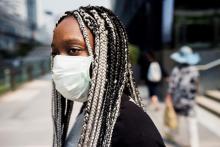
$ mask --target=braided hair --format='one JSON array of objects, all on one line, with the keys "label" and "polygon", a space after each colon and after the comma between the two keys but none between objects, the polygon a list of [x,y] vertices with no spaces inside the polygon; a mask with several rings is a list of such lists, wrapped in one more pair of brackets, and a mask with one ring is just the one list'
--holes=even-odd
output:
[{"label": "braided hair", "polygon": [[[126,92],[127,95],[132,98],[137,105],[143,108],[134,80],[128,56],[128,41],[126,32],[124,27],[118,18],[113,12],[103,7],[93,6],[89,6],[85,7],[81,7],[77,10],[65,12],[65,15],[60,18],[56,26],[67,17],[74,17],[78,22],[82,33],[90,56],[93,56],[94,60],[92,64],[92,71],[91,84],[88,96],[88,100],[86,103],[83,124],[80,139],[78,143],[78,147],[107,147],[111,146],[111,140],[113,131],[119,112],[122,94]],[[52,113],[54,128],[54,132],[53,147],[63,147],[64,145],[68,130],[69,122],[73,106],[73,101],[67,100],[55,89],[53,83]],[[95,46],[92,50],[87,34],[86,27],[91,31],[94,37]]]}]

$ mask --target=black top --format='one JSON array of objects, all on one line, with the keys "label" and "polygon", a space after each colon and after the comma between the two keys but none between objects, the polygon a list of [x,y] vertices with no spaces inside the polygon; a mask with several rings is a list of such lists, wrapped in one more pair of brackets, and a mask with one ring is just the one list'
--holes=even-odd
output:
[{"label": "black top", "polygon": [[112,138],[112,147],[165,147],[164,143],[160,134],[154,124],[150,118],[142,109],[132,102],[131,102],[127,96],[123,96],[122,99],[120,110],[120,114],[116,122]]}]

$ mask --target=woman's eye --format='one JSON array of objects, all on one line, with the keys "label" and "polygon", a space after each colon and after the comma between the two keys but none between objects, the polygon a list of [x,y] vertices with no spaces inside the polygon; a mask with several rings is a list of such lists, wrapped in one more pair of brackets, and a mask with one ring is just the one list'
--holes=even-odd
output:
[{"label": "woman's eye", "polygon": [[80,53],[81,49],[75,48],[71,48],[67,50],[67,52],[68,54],[73,56],[74,54],[75,56],[78,55]]}]

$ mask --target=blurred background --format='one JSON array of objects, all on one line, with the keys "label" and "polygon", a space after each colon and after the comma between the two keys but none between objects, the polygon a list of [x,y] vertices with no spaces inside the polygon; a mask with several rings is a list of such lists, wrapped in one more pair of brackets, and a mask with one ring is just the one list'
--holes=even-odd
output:
[{"label": "blurred background", "polygon": [[[80,6],[95,5],[104,6],[114,11],[125,25],[128,34],[129,42],[130,59],[133,65],[134,75],[141,95],[147,106],[150,100],[148,86],[144,81],[146,77],[143,75],[146,62],[143,59],[148,52],[153,52],[156,59],[161,65],[163,69],[165,78],[168,78],[175,63],[170,59],[170,55],[181,47],[185,45],[189,46],[200,55],[201,59],[198,65],[200,74],[199,89],[199,93],[196,99],[197,106],[196,106],[200,147],[220,147],[220,81],[219,77],[220,73],[220,0],[203,1],[195,0],[100,0],[93,1],[88,0],[0,0],[0,147],[47,147],[51,146],[52,138],[52,126],[50,114],[51,88],[50,65],[50,47],[53,29],[56,22],[63,13],[68,10],[74,10]],[[146,106],[146,109],[163,136],[165,127],[163,123],[164,107],[164,99],[167,92],[167,80],[165,79],[159,85],[159,92],[158,96],[160,108],[158,112]],[[167,141],[167,146],[182,146],[177,144]],[[76,107],[73,116],[77,115],[77,105]]]}]

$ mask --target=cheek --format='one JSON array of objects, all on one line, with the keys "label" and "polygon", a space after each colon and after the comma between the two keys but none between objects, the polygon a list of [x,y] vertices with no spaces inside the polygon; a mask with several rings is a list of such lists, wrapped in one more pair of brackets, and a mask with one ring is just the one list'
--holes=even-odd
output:
[{"label": "cheek", "polygon": [[83,52],[79,55],[82,56],[89,56],[89,55],[88,51],[84,51],[86,52]]},{"label": "cheek", "polygon": [[89,40],[91,41],[90,42],[92,49],[94,49],[94,42],[93,38]]},{"label": "cheek", "polygon": [[59,48],[59,54],[62,55],[68,55],[66,51],[66,50],[61,48],[60,50]]}]

